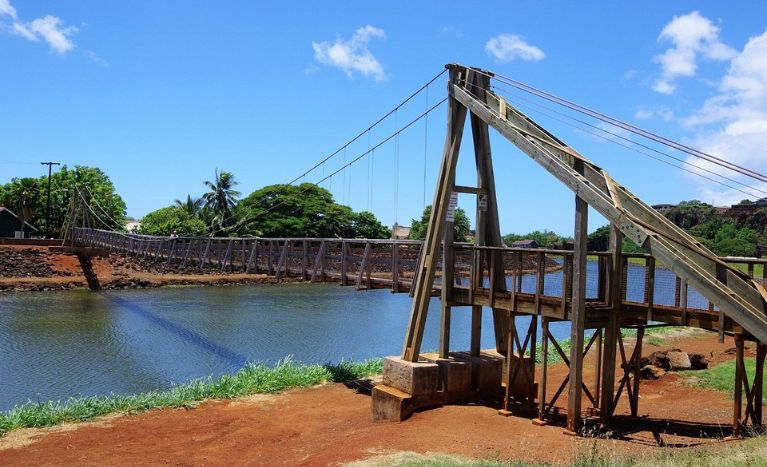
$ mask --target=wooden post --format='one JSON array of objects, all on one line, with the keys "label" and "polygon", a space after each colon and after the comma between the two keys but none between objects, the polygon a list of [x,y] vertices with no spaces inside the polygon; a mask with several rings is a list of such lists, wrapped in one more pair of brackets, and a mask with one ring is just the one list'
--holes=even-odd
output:
[{"label": "wooden post", "polygon": [[600,422],[605,426],[612,415],[613,403],[615,388],[615,371],[617,351],[617,342],[620,331],[620,323],[619,316],[622,306],[622,280],[624,267],[622,249],[623,235],[615,224],[611,224],[610,229],[609,247],[611,254],[610,260],[608,298],[610,305],[608,320],[603,341],[603,351],[601,385]]},{"label": "wooden post", "polygon": [[[420,263],[415,273],[415,285],[410,314],[402,356],[403,360],[418,361],[433,283],[437,261],[437,254],[443,235],[443,230],[451,191],[450,186],[450,181],[454,175],[464,127],[467,111],[466,107],[460,104],[451,96],[448,101],[448,128],[436,190],[426,238],[423,244],[420,256]],[[452,67],[450,71],[450,84],[455,83],[465,78],[458,68]]]},{"label": "wooden post", "polygon": [[348,249],[346,241],[342,241],[341,246],[341,286],[347,286],[347,271],[348,273],[347,258],[348,254],[347,249]]},{"label": "wooden post", "polygon": [[734,405],[732,430],[732,437],[738,437],[741,435],[742,405],[743,382],[745,378],[744,365],[743,366],[744,352],[744,340],[742,334],[735,334],[734,339],[736,346],[736,359],[735,376],[734,399]]},{"label": "wooden post", "polygon": [[755,424],[754,428],[758,431],[762,430],[763,424],[762,412],[763,406],[763,382],[765,358],[767,355],[767,346],[757,340],[754,382],[753,397]]},{"label": "wooden post", "polygon": [[[571,338],[570,361],[570,374],[568,392],[567,430],[576,434],[580,431],[582,423],[581,406],[581,399],[583,375],[583,354],[586,307],[585,296],[586,286],[587,249],[588,227],[588,203],[576,194],[575,201],[575,216],[574,249],[573,295],[571,311]],[[581,160],[576,160],[574,166],[577,171],[582,174],[585,166]]]},{"label": "wooden post", "polygon": [[392,240],[392,293],[399,293],[399,278],[400,274],[399,261],[399,246],[396,240]]},{"label": "wooden post", "polygon": [[307,272],[308,250],[308,242],[305,238],[302,242],[302,248],[301,271],[301,278],[303,282],[307,279]]},{"label": "wooden post", "polygon": [[543,316],[542,321],[542,336],[541,359],[541,374],[538,386],[538,422],[540,423],[544,422],[546,411],[546,389],[547,383],[548,351],[548,346],[549,322],[547,318]]},{"label": "wooden post", "polygon": [[[448,358],[449,354],[449,349],[451,318],[452,309],[451,304],[453,297],[455,252],[453,244],[454,240],[454,219],[446,218],[443,226],[442,263],[442,281],[440,303],[440,329],[439,354],[441,358]],[[451,192],[451,202],[457,195],[452,194],[455,187],[455,176],[453,173],[448,182],[448,187]],[[472,318],[472,351],[473,353],[474,333],[474,321]],[[470,287],[474,287],[473,282]]]},{"label": "wooden post", "polygon": [[633,397],[631,401],[631,414],[633,418],[638,416],[639,391],[640,379],[639,374],[641,367],[642,348],[644,333],[644,326],[640,325],[637,329],[636,344],[635,343],[634,358],[632,363],[633,377],[631,383],[633,386]]}]

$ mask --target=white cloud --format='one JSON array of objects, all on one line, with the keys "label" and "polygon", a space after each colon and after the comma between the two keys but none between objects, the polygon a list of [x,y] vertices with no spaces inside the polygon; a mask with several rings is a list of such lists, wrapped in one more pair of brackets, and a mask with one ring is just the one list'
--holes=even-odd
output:
[{"label": "white cloud", "polygon": [[385,33],[383,29],[367,25],[356,30],[349,40],[338,38],[332,42],[312,42],[315,60],[321,64],[338,68],[345,72],[351,78],[355,72],[372,77],[377,81],[382,81],[386,77],[382,65],[373,55],[367,47],[369,41],[373,38],[386,38]]},{"label": "white cloud", "polygon": [[712,60],[725,61],[732,59],[736,54],[734,50],[721,42],[719,38],[719,28],[697,11],[694,11],[686,15],[676,16],[664,27],[657,40],[671,42],[673,46],[660,55],[654,56],[653,61],[659,64],[661,68],[661,75],[656,81],[653,88],[657,93],[672,94],[675,90],[674,80],[681,77],[694,77],[697,71],[697,62],[699,56]]},{"label": "white cloud", "polygon": [[[683,121],[685,126],[698,132],[693,144],[705,152],[761,173],[767,172],[767,159],[764,148],[767,147],[767,59],[767,30],[760,35],[751,38],[740,53],[735,56],[728,71],[721,81],[718,94],[707,100],[698,111]],[[714,186],[706,185],[701,188],[707,196],[719,202],[728,202],[737,201],[745,197],[743,193]],[[696,160],[696,165],[705,165],[707,169],[723,171],[709,163]],[[751,179],[740,178],[738,179],[753,186],[757,183]]]},{"label": "white cloud", "polygon": [[529,61],[538,61],[545,58],[545,53],[539,48],[529,44],[523,40],[520,36],[511,34],[500,34],[489,39],[485,46],[486,53],[492,57],[498,62],[503,63],[510,62],[517,58]]},{"label": "white cloud", "polygon": [[8,29],[12,33],[27,40],[35,42],[45,41],[51,48],[51,50],[61,55],[74,48],[74,44],[70,37],[79,31],[75,26],[64,26],[63,21],[58,17],[50,15],[35,19],[30,22],[19,21],[16,9],[11,5],[9,0],[0,0],[0,19],[4,16],[10,17],[13,21]]},{"label": "white cloud", "polygon": [[9,0],[0,0],[0,16],[10,16],[14,21],[17,17],[17,13],[14,7],[10,4]]},{"label": "white cloud", "polygon": [[109,62],[105,60],[94,52],[90,50],[86,50],[88,51],[85,51],[85,55],[95,63],[104,67],[107,68],[110,66]]},{"label": "white cloud", "polygon": [[649,108],[645,107],[641,107],[635,112],[634,118],[641,120],[649,120],[658,119],[663,121],[668,122],[674,119],[674,114],[672,110],[667,107]]}]

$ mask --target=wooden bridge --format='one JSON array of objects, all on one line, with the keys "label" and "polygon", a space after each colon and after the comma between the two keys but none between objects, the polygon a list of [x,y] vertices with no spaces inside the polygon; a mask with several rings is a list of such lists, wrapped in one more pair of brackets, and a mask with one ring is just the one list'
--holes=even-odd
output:
[{"label": "wooden bridge", "polygon": [[[733,430],[737,436],[745,425],[762,426],[762,376],[767,344],[767,292],[763,287],[765,276],[755,277],[756,264],[766,271],[765,260],[720,258],[638,198],[599,167],[510,104],[490,86],[494,73],[460,65],[447,65],[448,127],[426,241],[294,238],[174,238],[141,236],[89,229],[69,229],[71,240],[78,244],[100,247],[194,270],[214,269],[299,277],[305,280],[338,282],[361,289],[388,288],[395,292],[409,292],[413,298],[402,355],[384,359],[383,383],[374,387],[372,410],[375,419],[401,420],[417,409],[440,404],[502,398],[504,415],[535,410],[537,424],[555,422],[555,405],[567,388],[567,430],[580,434],[585,422],[608,425],[623,394],[627,396],[632,417],[638,416],[640,360],[645,327],[663,325],[689,326],[735,337],[736,353]],[[574,193],[574,247],[573,251],[506,248],[501,238],[489,133],[492,128]],[[476,196],[476,239],[471,245],[453,240],[454,207],[458,192]],[[477,186],[457,186],[455,172],[467,117],[473,139]],[[589,206],[611,222],[610,244],[608,252],[587,252],[587,233]],[[466,352],[450,348],[450,317],[457,306],[471,308],[471,345]],[[420,353],[429,305],[433,296],[440,296],[440,342],[437,354]],[[553,394],[547,393],[550,357],[555,352],[570,369]],[[495,349],[480,349],[483,307],[492,310]],[[565,352],[549,330],[551,322],[570,322],[570,351]],[[756,373],[750,382],[745,371],[745,341],[756,341]],[[594,352],[595,376],[591,388],[584,383],[584,356]],[[621,329],[636,329],[636,345],[628,355]],[[622,254],[624,237],[641,246],[645,254]],[[518,330],[516,317],[530,316],[529,327]]]}]

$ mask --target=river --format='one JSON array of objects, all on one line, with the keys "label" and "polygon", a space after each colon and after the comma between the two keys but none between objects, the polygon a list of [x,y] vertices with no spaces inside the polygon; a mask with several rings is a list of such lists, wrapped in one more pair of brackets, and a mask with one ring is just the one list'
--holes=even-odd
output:
[{"label": "river", "polygon": [[[405,294],[393,294],[387,290],[360,291],[332,284],[280,284],[255,286],[167,288],[92,292],[84,290],[0,294],[0,411],[28,401],[62,400],[70,397],[115,393],[125,394],[161,389],[196,378],[235,372],[250,361],[272,364],[289,356],[296,361],[306,363],[334,363],[343,359],[356,361],[401,353],[411,299]],[[470,313],[468,308],[454,308],[451,329],[451,348],[469,349]],[[439,300],[432,299],[422,348],[426,351],[438,348]],[[673,276],[656,278],[656,302],[669,304],[673,299]],[[630,267],[628,298],[641,299],[642,268]],[[491,312],[483,312],[483,348],[494,347]],[[556,295],[561,286],[561,273],[551,273],[546,276],[546,293]],[[556,338],[568,338],[568,323],[556,323],[551,328]],[[525,276],[522,290],[534,291],[535,277]],[[587,296],[596,295],[595,281],[588,280]],[[588,277],[595,278],[595,265],[590,262]],[[519,318],[518,325],[525,326],[530,318]],[[702,298],[691,293],[691,305]]]}]

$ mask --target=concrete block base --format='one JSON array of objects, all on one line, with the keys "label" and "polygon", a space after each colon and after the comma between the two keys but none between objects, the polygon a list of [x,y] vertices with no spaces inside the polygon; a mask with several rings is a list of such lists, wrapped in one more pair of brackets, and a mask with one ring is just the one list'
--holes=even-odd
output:
[{"label": "concrete block base", "polygon": [[493,351],[482,351],[479,356],[472,356],[467,352],[452,352],[448,358],[441,358],[436,354],[422,354],[420,362],[409,362],[397,357],[385,357],[384,362],[384,371],[382,383],[373,388],[371,414],[374,421],[402,421],[414,412],[423,408],[447,404],[463,403],[482,400],[500,400],[504,393],[502,379],[505,357]]}]

